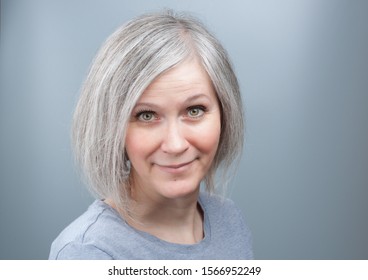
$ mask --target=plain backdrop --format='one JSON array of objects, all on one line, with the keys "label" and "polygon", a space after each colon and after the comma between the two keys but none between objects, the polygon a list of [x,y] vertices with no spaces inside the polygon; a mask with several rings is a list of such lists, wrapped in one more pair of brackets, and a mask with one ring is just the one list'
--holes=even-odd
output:
[{"label": "plain backdrop", "polygon": [[253,233],[255,257],[259,259],[368,259],[368,44],[368,1],[350,0],[244,0],[240,1],[186,0],[131,1],[125,0],[2,0],[1,5],[1,57],[0,132],[0,259],[48,259],[50,244],[61,230],[84,211],[93,199],[87,192],[75,170],[70,147],[70,127],[72,115],[79,91],[93,57],[105,38],[124,22],[142,13],[168,8],[190,12],[201,19],[223,43],[231,57],[240,82],[246,114],[246,143],[239,170],[232,183],[230,195],[241,208]]}]

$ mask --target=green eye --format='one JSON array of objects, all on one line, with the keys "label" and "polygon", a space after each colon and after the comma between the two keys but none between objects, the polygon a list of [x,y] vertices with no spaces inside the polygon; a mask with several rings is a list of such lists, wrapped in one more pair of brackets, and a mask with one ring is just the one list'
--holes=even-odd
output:
[{"label": "green eye", "polygon": [[188,111],[188,116],[191,117],[196,118],[194,117],[199,117],[203,115],[205,111],[204,108],[196,107],[192,107],[194,108],[189,108]]},{"label": "green eye", "polygon": [[147,112],[142,112],[138,114],[138,119],[142,121],[149,122],[147,121],[152,121],[154,118],[154,114],[153,112],[145,111]]}]

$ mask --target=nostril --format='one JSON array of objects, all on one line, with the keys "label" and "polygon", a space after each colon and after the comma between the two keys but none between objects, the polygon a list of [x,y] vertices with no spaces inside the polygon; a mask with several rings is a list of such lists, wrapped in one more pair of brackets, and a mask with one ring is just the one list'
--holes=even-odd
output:
[{"label": "nostril", "polygon": [[164,138],[161,147],[163,151],[167,153],[176,154],[181,153],[188,149],[189,145],[188,141],[186,140],[185,135],[182,134],[179,129],[175,128],[170,128],[172,129],[169,129]]}]

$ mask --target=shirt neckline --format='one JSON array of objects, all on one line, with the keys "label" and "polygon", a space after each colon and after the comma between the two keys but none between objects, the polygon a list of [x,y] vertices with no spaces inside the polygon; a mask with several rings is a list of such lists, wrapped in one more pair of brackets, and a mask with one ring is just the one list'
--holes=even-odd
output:
[{"label": "shirt neckline", "polygon": [[137,229],[128,224],[125,220],[116,210],[106,203],[101,200],[97,201],[99,205],[105,209],[109,210],[109,212],[116,216],[125,228],[134,235],[139,237],[155,245],[159,244],[166,250],[174,251],[177,253],[188,253],[199,250],[203,250],[210,242],[211,238],[211,230],[209,217],[208,212],[205,205],[204,205],[202,197],[204,194],[200,193],[198,198],[198,202],[203,212],[203,224],[204,236],[202,240],[197,243],[193,244],[183,244],[175,243],[163,240],[151,234]]}]

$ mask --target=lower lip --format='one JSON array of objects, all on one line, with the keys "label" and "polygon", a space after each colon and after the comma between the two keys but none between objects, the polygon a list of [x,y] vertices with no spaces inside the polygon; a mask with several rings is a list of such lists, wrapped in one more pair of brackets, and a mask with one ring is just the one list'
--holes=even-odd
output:
[{"label": "lower lip", "polygon": [[186,164],[176,168],[164,166],[156,165],[160,170],[166,173],[175,174],[180,174],[185,172],[189,170],[192,165],[194,161],[194,160]]}]

